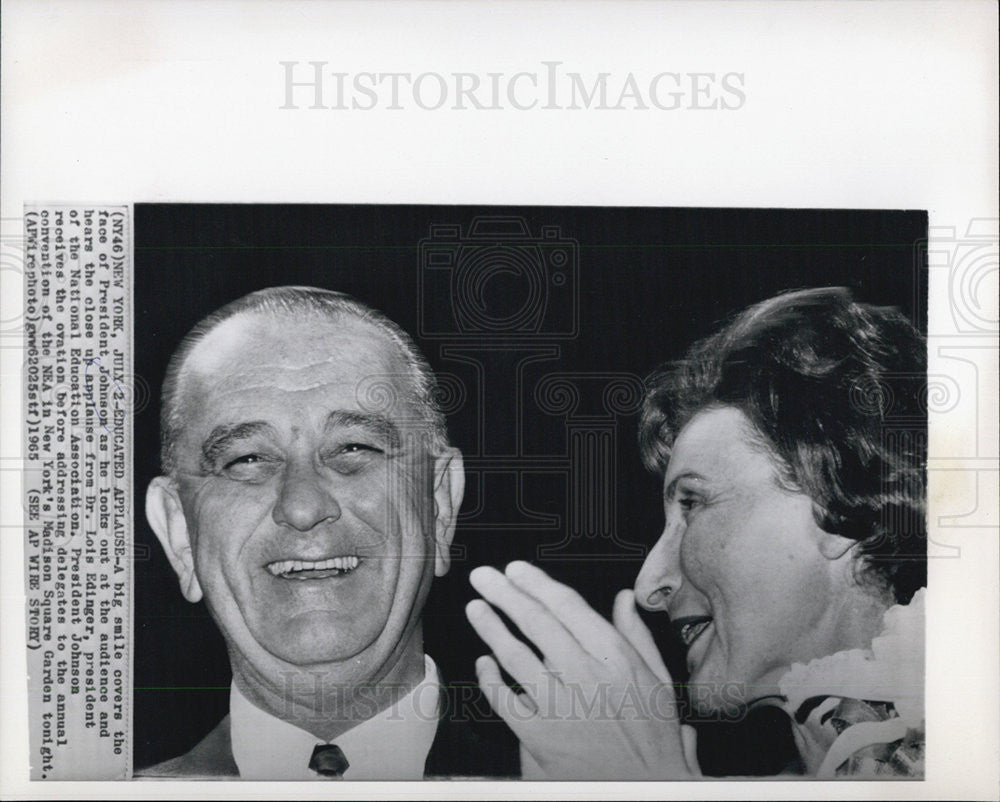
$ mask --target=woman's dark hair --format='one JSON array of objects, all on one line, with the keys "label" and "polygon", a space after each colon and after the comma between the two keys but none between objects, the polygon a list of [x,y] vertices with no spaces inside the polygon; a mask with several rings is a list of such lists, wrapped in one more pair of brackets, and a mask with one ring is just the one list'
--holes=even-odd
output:
[{"label": "woman's dark hair", "polygon": [[907,603],[915,591],[926,584],[926,351],[923,339],[906,318],[894,309],[857,303],[844,288],[822,288],[785,293],[748,308],[717,333],[693,345],[683,361],[663,366],[649,378],[640,424],[640,448],[649,469],[664,472],[678,431],[700,410],[717,406],[735,406],[746,415],[779,467],[779,480],[786,487],[807,493],[814,502],[817,522],[824,530],[858,541],[859,578],[891,591],[898,603]]}]

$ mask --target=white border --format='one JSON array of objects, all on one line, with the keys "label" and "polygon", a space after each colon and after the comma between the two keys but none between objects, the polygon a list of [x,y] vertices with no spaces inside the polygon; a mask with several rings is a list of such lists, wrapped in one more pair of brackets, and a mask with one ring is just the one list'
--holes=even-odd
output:
[{"label": "white border", "polygon": [[[123,2],[7,0],[2,19],[2,206],[6,236],[26,200],[345,202],[927,208],[933,227],[964,228],[972,218],[997,218],[997,7],[993,2],[551,3]],[[998,713],[998,555],[996,506],[987,470],[981,525],[962,534],[959,560],[932,560],[928,671],[928,781],[921,783],[755,783],[552,785],[540,790],[524,784],[352,785],[337,791],[360,798],[532,796],[570,797],[925,798],[996,798],[1000,760]],[[279,111],[283,93],[279,60],[329,60],[332,69],[424,72],[539,70],[542,60],[558,60],[581,73],[741,72],[748,102],[738,112]],[[3,522],[0,540],[3,612],[1,786],[3,797],[185,797],[328,796],[331,790],[318,785],[223,783],[27,783],[22,564],[19,524],[10,511],[19,511],[20,354],[2,348]],[[955,431],[932,430],[932,451],[977,436],[996,455],[996,355],[978,366],[981,415]],[[947,271],[931,271],[931,373],[941,367],[933,337],[950,333]],[[933,484],[932,505],[976,490],[961,482]],[[21,291],[16,275],[4,271],[4,307]]]}]

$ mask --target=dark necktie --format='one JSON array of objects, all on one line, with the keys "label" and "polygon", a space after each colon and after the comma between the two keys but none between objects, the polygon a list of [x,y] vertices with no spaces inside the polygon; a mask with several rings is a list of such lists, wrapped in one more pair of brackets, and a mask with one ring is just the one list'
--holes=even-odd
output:
[{"label": "dark necktie", "polygon": [[309,764],[309,768],[324,776],[339,777],[343,775],[349,767],[349,762],[340,748],[333,744],[318,744],[314,748]]}]

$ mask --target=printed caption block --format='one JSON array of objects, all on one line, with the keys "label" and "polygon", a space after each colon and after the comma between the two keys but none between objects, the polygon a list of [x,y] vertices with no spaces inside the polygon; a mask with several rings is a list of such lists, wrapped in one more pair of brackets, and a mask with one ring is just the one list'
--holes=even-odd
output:
[{"label": "printed caption block", "polygon": [[24,481],[30,758],[32,779],[76,780],[128,778],[131,763],[132,435],[130,411],[135,406],[135,382],[132,378],[132,329],[130,219],[128,206],[42,204],[25,206],[26,262],[25,266]]}]

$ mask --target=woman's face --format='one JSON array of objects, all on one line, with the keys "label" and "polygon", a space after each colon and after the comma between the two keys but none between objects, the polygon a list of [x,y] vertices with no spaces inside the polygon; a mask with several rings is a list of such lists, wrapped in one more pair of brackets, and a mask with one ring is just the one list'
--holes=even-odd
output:
[{"label": "woman's face", "polygon": [[687,665],[690,671],[690,699],[696,716],[713,716],[777,692],[777,682],[789,665],[838,651],[844,639],[843,622],[850,619],[845,583],[850,574],[843,566],[849,555],[835,553],[835,538],[817,527],[810,497],[780,488],[774,459],[750,435],[753,430],[749,419],[735,407],[715,407],[702,410],[682,429],[675,443],[664,479],[665,528],[641,569],[635,588],[637,601],[646,608],[667,611],[675,631],[687,647]]}]

